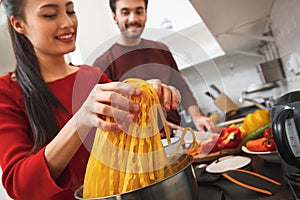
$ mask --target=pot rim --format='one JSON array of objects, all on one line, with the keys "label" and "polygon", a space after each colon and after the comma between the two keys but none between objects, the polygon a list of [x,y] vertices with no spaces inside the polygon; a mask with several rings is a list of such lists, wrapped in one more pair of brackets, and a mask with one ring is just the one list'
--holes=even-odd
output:
[{"label": "pot rim", "polygon": [[84,186],[82,185],[75,191],[74,196],[76,199],[83,200],[102,200],[113,198],[119,199],[124,195],[146,189],[153,186],[165,181],[177,175],[188,168],[189,167],[193,168],[192,165],[193,161],[193,157],[191,155],[187,154],[182,154],[181,156],[176,159],[177,160],[181,159],[182,157],[186,156],[188,161],[185,165],[184,167],[183,167],[179,170],[171,175],[166,177],[159,181],[148,185],[144,187],[129,191],[119,194],[112,195],[108,196],[101,197],[85,198],[84,198],[80,196],[80,192],[82,192]]}]

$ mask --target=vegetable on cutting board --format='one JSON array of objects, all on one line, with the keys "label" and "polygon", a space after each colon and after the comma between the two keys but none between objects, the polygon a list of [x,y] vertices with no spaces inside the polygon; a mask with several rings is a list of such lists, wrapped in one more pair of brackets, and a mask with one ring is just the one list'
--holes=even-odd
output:
[{"label": "vegetable on cutting board", "polygon": [[185,150],[185,153],[187,153],[193,156],[196,156],[200,154],[208,154],[213,153],[219,151],[223,149],[234,149],[240,146],[242,141],[241,131],[240,130],[238,126],[233,125],[231,126],[222,128],[220,135],[216,136],[214,136],[209,140],[202,142],[200,142],[198,148],[195,150],[189,149]]},{"label": "vegetable on cutting board", "polygon": [[240,127],[234,126],[226,128],[224,128],[222,130],[219,139],[219,144],[226,148],[231,148],[229,149],[235,148],[239,146],[242,140],[241,132],[239,128]]}]

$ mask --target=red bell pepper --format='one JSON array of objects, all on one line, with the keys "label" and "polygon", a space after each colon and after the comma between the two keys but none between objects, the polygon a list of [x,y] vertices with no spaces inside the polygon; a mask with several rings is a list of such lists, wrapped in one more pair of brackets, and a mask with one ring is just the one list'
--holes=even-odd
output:
[{"label": "red bell pepper", "polygon": [[266,139],[267,138],[273,137],[272,132],[272,128],[271,127],[266,129],[265,128],[263,135]]},{"label": "red bell pepper", "polygon": [[219,144],[220,144],[226,148],[235,148],[239,146],[242,140],[242,136],[239,127],[233,127],[223,128],[220,135],[219,140]]}]

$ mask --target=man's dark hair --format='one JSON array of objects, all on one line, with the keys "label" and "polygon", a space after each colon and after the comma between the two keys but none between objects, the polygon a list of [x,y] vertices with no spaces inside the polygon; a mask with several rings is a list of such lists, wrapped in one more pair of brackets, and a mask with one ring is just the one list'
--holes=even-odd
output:
[{"label": "man's dark hair", "polygon": [[[115,13],[116,9],[116,2],[120,0],[110,0],[110,7],[112,12]],[[148,0],[144,0],[145,4],[145,8],[147,11]]]}]

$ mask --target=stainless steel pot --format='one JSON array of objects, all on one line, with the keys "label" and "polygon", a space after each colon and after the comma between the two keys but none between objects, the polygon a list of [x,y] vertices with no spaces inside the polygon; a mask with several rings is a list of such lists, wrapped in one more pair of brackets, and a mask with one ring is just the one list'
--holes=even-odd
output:
[{"label": "stainless steel pot", "polygon": [[182,161],[181,166],[177,172],[168,177],[163,180],[148,186],[129,192],[111,196],[99,198],[91,198],[87,199],[82,197],[83,187],[81,186],[75,193],[75,198],[79,200],[176,200],[195,200],[199,199],[198,187],[197,182],[192,164],[192,157],[190,156],[186,159],[187,155],[183,154],[176,160]]}]

